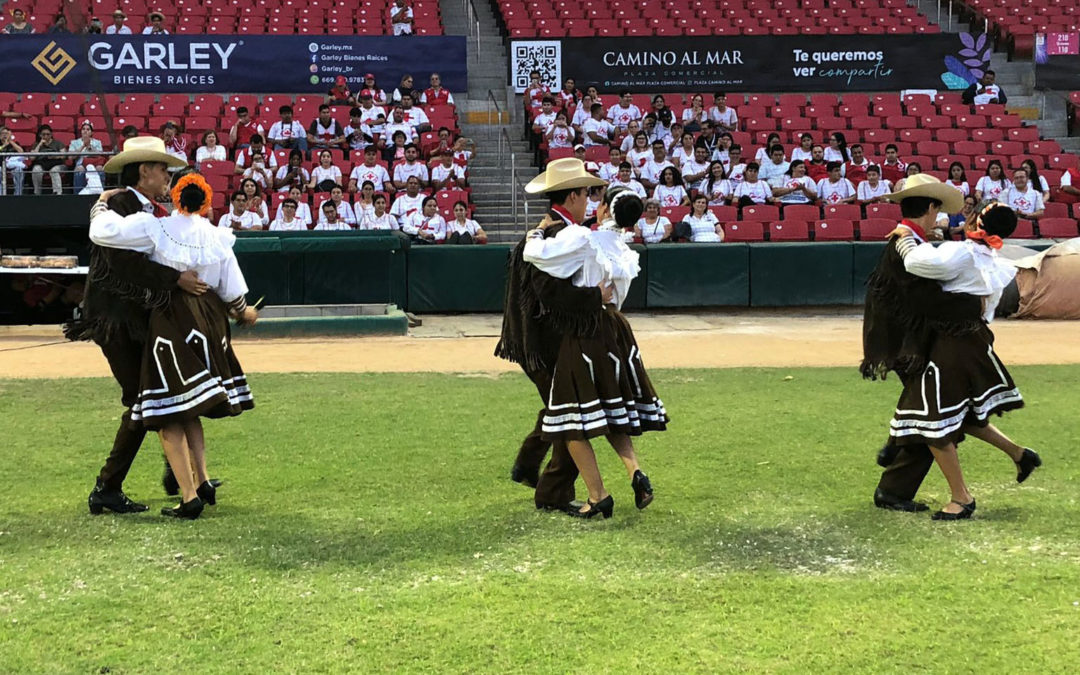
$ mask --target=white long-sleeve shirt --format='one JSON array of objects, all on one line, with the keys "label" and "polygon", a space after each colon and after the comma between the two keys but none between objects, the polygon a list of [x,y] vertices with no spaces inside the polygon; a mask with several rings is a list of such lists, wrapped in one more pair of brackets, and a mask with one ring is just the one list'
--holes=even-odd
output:
[{"label": "white long-sleeve shirt", "polygon": [[992,322],[996,308],[1004,290],[1016,275],[1016,268],[1009,262],[998,256],[995,250],[975,241],[945,242],[936,247],[928,243],[919,243],[912,237],[901,237],[897,242],[897,246],[904,260],[905,269],[910,273],[920,277],[940,281],[944,291],[954,293],[965,293],[983,298],[983,318],[988,323]]},{"label": "white long-sleeve shirt", "polygon": [[639,256],[623,240],[621,231],[611,221],[607,221],[594,232],[580,225],[569,225],[552,237],[545,238],[537,229],[529,234],[523,252],[523,259],[549,275],[558,278],[569,278],[574,286],[583,288],[596,286],[606,280],[614,286],[613,301],[620,309],[626,298],[632,281],[640,272]]}]

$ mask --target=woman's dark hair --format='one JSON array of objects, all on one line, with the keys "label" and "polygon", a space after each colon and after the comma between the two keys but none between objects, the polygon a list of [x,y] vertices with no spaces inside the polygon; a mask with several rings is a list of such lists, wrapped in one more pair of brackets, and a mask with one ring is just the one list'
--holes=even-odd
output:
[{"label": "woman's dark hair", "polygon": [[466,209],[466,213],[468,210],[468,206],[465,201],[459,200],[454,203],[453,208],[453,209],[457,210],[456,209],[459,205]]},{"label": "woman's dark hair", "polygon": [[989,235],[995,235],[1002,238],[1006,238],[1012,235],[1016,228],[1018,223],[1018,218],[1015,211],[1007,206],[1003,205],[996,205],[983,213],[979,218],[983,230]]},{"label": "woman's dark hair", "polygon": [[708,169],[706,170],[707,180],[705,193],[710,195],[717,179],[713,173],[713,165],[721,165],[722,173],[720,180],[726,179],[727,173],[723,166],[723,161],[715,160],[710,163]]},{"label": "woman's dark hair", "polygon": [[790,164],[788,170],[784,173],[789,176],[792,176],[795,168],[799,166],[805,166],[805,162],[802,160],[793,160]]},{"label": "woman's dark hair", "polygon": [[921,165],[917,162],[909,162],[907,166],[905,173],[912,168],[918,169],[918,173],[922,173]]},{"label": "woman's dark hair", "polygon": [[294,158],[299,158],[303,163],[303,152],[298,149],[292,149],[289,154],[289,160],[290,164]]},{"label": "woman's dark hair", "polygon": [[986,176],[990,178],[990,168],[996,165],[999,169],[1001,173],[999,180],[999,185],[1006,185],[1007,180],[1002,162],[997,159],[992,159],[987,165],[986,172]]},{"label": "woman's dark hair", "polygon": [[216,140],[218,135],[216,131],[212,129],[206,130],[203,134],[201,138],[201,145],[205,146],[208,135],[214,134]]},{"label": "woman's dark hair", "polygon": [[429,196],[422,200],[422,208],[426,207],[426,205],[430,202],[435,202],[437,206],[438,204],[437,200],[434,196]]},{"label": "woman's dark hair", "polygon": [[1029,180],[1034,188],[1036,192],[1042,192],[1042,186],[1040,177],[1034,160],[1029,158],[1021,161],[1021,168],[1025,168],[1027,171]]},{"label": "woman's dark hair", "polygon": [[180,191],[179,200],[179,205],[181,209],[189,213],[197,213],[201,211],[206,201],[206,194],[199,185],[192,184],[188,184]]},{"label": "woman's dark hair", "polygon": [[845,136],[840,132],[833,132],[832,137],[836,139],[839,150],[844,161],[850,161],[851,158],[849,153]]},{"label": "woman's dark hair", "polygon": [[245,178],[240,184],[239,188],[242,193],[245,188],[248,183],[254,184],[255,188],[254,196],[261,196],[261,188],[257,182],[250,178]]},{"label": "woman's dark hair", "polygon": [[672,176],[672,182],[673,186],[681,186],[683,183],[681,172],[673,166],[670,166],[663,169],[659,177],[660,186],[661,185],[667,186],[665,175],[670,173]]},{"label": "woman's dark hair", "polygon": [[936,204],[940,208],[942,204],[941,201],[927,197],[910,197],[902,199],[900,203],[902,216],[905,218],[919,218],[927,214],[932,204]]},{"label": "woman's dark hair", "polygon": [[372,181],[368,180],[365,180],[361,185],[361,190],[370,185],[374,190],[374,185]]},{"label": "woman's dark hair", "polygon": [[612,217],[618,227],[625,229],[634,227],[644,211],[644,204],[638,195],[631,190],[622,186],[617,186],[607,190],[604,195],[603,202],[608,205]]},{"label": "woman's dark hair", "polygon": [[961,171],[960,180],[967,182],[966,172],[964,166],[961,162],[955,161],[949,165],[947,179],[952,181],[952,172],[955,167],[959,167]]}]

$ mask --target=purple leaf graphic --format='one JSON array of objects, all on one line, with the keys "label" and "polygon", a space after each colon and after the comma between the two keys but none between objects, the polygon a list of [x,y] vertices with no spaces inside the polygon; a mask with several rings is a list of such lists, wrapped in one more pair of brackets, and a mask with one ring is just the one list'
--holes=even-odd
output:
[{"label": "purple leaf graphic", "polygon": [[[978,78],[964,65],[958,59],[948,55],[945,59],[945,64],[949,72],[961,78],[970,84],[975,82]],[[977,77],[982,77],[981,74]]]},{"label": "purple leaf graphic", "polygon": [[978,50],[982,48],[985,44],[987,39],[987,33],[982,33],[979,37],[975,43],[974,49]]},{"label": "purple leaf graphic", "polygon": [[984,76],[983,70],[975,69],[970,71],[971,75],[973,76],[975,80],[979,80]]},{"label": "purple leaf graphic", "polygon": [[993,50],[992,46],[986,50],[982,57],[982,61],[990,62]]},{"label": "purple leaf graphic", "polygon": [[959,52],[959,56],[968,57],[974,57],[979,55],[979,52],[973,49],[964,49]]},{"label": "purple leaf graphic", "polygon": [[966,59],[963,63],[969,67],[973,67],[982,65],[983,61],[980,59]]},{"label": "purple leaf graphic", "polygon": [[959,37],[961,41],[966,47],[971,48],[975,48],[975,41],[970,33],[960,33]]}]

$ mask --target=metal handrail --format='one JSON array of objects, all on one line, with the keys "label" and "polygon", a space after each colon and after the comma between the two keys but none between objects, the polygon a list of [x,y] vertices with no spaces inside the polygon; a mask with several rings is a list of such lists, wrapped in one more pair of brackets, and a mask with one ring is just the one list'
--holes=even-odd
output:
[{"label": "metal handrail", "polygon": [[479,12],[475,4],[474,0],[463,0],[463,13],[466,19],[467,25],[468,36],[475,39],[475,52],[474,57],[478,62],[480,58],[480,45],[481,37],[480,22],[478,16]]},{"label": "metal handrail", "polygon": [[[33,159],[40,158],[60,159],[65,161],[47,170],[43,169],[42,173],[50,173],[54,171],[60,174],[69,174],[73,176],[78,172],[76,166],[67,166],[66,161],[83,157],[109,157],[117,154],[115,150],[94,152],[95,151],[73,151],[65,149],[60,151],[42,151],[0,152],[0,195],[7,196],[7,184],[9,174],[15,177],[19,182],[14,189],[17,197],[25,188],[25,174],[29,173],[33,176]],[[7,160],[11,158],[17,158],[29,160],[23,169],[8,168]],[[99,177],[104,185],[104,173],[98,168]],[[47,188],[51,192],[53,187]]]},{"label": "metal handrail", "polygon": [[[522,230],[522,225],[520,217],[523,211],[524,221],[526,225],[530,222],[529,213],[529,206],[528,199],[523,196],[520,198],[521,209],[519,209],[519,193],[524,194],[524,185],[517,173],[516,168],[516,156],[512,149],[509,150],[510,165],[510,180],[512,209],[515,228]],[[505,126],[501,127],[500,144],[504,137],[508,147],[512,148],[511,141],[509,134]]]}]

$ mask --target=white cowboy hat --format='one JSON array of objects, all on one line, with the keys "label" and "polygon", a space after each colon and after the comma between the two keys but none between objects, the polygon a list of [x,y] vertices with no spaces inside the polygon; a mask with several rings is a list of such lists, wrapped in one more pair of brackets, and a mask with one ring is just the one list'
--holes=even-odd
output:
[{"label": "white cowboy hat", "polygon": [[189,166],[185,160],[167,153],[162,138],[146,136],[129,138],[124,142],[122,152],[114,156],[104,165],[103,170],[107,173],[120,173],[124,166],[134,163],[149,162],[165,163],[171,168],[177,168]]},{"label": "white cowboy hat", "polygon": [[538,194],[571,189],[606,185],[607,182],[588,173],[583,162],[575,158],[565,158],[552,161],[548,164],[546,170],[527,184],[524,191],[529,194]]},{"label": "white cowboy hat", "polygon": [[929,174],[921,173],[906,177],[903,190],[885,196],[888,201],[900,203],[903,199],[911,197],[926,197],[942,202],[941,212],[954,215],[963,209],[963,194],[958,190],[942,182],[937,178]]}]

